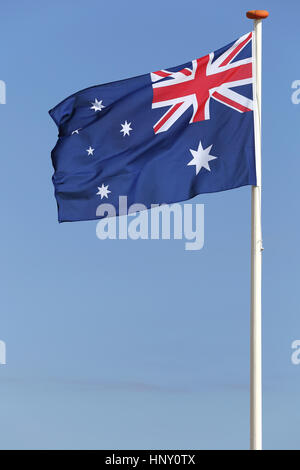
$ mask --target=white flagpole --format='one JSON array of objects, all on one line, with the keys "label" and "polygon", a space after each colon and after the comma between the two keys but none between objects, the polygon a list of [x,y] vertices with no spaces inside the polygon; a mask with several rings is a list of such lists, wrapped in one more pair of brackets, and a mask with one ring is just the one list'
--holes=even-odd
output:
[{"label": "white flagpole", "polygon": [[268,12],[262,10],[248,11],[246,16],[254,20],[254,39],[253,44],[254,66],[254,85],[253,89],[255,106],[254,110],[255,116],[254,123],[256,165],[257,185],[252,187],[252,204],[251,227],[251,305],[250,328],[250,450],[262,450],[262,346],[261,323],[261,290],[262,252],[263,248],[262,243],[261,218],[261,69],[262,47],[262,20],[268,16]]}]

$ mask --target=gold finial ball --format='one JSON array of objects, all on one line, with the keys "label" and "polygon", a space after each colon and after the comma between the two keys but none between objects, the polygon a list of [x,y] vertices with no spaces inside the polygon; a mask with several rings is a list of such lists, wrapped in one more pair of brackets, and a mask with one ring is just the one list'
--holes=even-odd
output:
[{"label": "gold finial ball", "polygon": [[265,10],[251,10],[246,13],[247,18],[252,19],[264,19],[268,17],[269,16],[269,12]]}]

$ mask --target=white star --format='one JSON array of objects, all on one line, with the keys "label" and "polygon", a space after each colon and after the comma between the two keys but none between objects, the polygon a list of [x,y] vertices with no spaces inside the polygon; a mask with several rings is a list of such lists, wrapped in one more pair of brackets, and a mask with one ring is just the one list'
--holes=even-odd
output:
[{"label": "white star", "polygon": [[79,128],[77,129],[73,131],[72,131],[71,135],[78,134],[79,134],[79,130],[81,130],[81,128]]},{"label": "white star", "polygon": [[210,167],[208,162],[210,161],[219,158],[209,154],[210,151],[212,147],[212,145],[211,145],[205,149],[203,149],[202,145],[200,140],[199,145],[197,150],[194,150],[190,149],[190,151],[193,156],[193,159],[186,165],[195,165],[196,167],[196,176],[200,171],[203,166],[206,170],[211,171]]},{"label": "white star", "polygon": [[94,149],[90,146],[86,151],[88,152],[88,156],[91,155],[93,156],[93,153],[95,149]]},{"label": "white star", "polygon": [[92,106],[90,109],[93,109],[95,112],[100,111],[105,107],[102,103],[103,100],[98,101],[96,98],[94,103],[93,101],[92,104],[91,102]]},{"label": "white star", "polygon": [[104,197],[108,198],[108,194],[112,192],[111,191],[107,189],[109,185],[105,186],[103,183],[101,187],[98,187],[98,190],[97,195],[100,195],[101,197],[102,200]]},{"label": "white star", "polygon": [[130,135],[130,131],[133,130],[130,126],[131,125],[131,121],[130,123],[127,123],[127,119],[124,124],[121,124],[122,128],[120,131],[121,132],[123,132],[123,136],[128,135],[128,136]]}]

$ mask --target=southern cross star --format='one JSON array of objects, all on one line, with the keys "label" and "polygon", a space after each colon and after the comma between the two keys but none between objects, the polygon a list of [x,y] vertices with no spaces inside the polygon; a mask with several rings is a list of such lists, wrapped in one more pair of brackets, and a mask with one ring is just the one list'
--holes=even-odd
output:
[{"label": "southern cross star", "polygon": [[80,128],[77,129],[73,131],[72,131],[71,135],[78,134],[80,133],[78,132],[82,129]]},{"label": "southern cross star", "polygon": [[133,130],[130,126],[131,126],[131,122],[129,123],[127,123],[127,119],[124,124],[121,124],[122,128],[120,131],[122,134],[123,132],[123,136],[128,135],[128,136],[130,135],[130,131]]},{"label": "southern cross star", "polygon": [[93,157],[93,153],[95,149],[90,146],[87,150],[86,148],[86,150],[88,154],[88,156],[92,155]]},{"label": "southern cross star", "polygon": [[186,165],[195,165],[196,169],[196,175],[199,173],[202,167],[209,171],[211,171],[209,164],[209,160],[210,161],[218,158],[209,154],[209,153],[212,147],[212,145],[211,145],[205,149],[203,149],[202,145],[200,140],[199,145],[197,150],[190,149],[191,155],[192,153],[193,159]]},{"label": "southern cross star", "polygon": [[108,194],[112,192],[111,191],[107,189],[109,185],[105,186],[103,183],[101,187],[98,187],[98,190],[97,195],[100,195],[102,200],[105,196],[105,198],[108,198]]},{"label": "southern cross star", "polygon": [[90,109],[94,110],[95,112],[100,111],[104,108],[106,107],[102,104],[102,101],[104,100],[97,101],[99,100],[95,99],[95,102],[91,102],[92,106]]}]

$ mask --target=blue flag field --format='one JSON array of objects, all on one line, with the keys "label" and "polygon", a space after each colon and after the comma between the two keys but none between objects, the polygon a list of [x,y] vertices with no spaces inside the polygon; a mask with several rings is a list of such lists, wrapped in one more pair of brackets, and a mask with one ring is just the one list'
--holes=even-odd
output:
[{"label": "blue flag field", "polygon": [[98,219],[96,212],[100,203],[109,202],[118,210],[119,196],[127,196],[128,206],[138,203],[150,208],[152,204],[172,203],[187,200],[199,194],[221,191],[256,183],[254,133],[254,118],[252,44],[252,33],[248,33],[230,44],[210,54],[182,65],[111,83],[91,87],[78,92],[67,98],[49,112],[59,129],[58,140],[52,152],[54,171],[53,180],[58,208],[58,222]]}]

